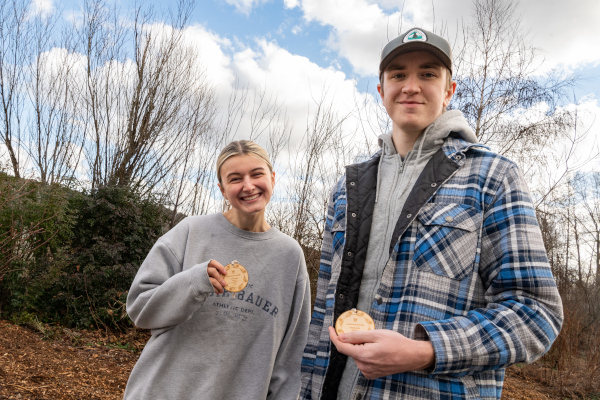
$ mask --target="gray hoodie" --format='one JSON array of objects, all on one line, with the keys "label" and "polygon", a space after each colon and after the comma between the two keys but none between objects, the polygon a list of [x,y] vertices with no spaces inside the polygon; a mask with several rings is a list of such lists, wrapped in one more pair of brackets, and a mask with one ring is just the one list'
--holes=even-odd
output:
[{"label": "gray hoodie", "polygon": [[[477,138],[459,110],[452,110],[444,113],[425,129],[414,144],[413,150],[408,153],[404,159],[397,153],[390,133],[380,135],[379,144],[382,150],[379,165],[376,200],[374,209],[366,260],[362,277],[357,306],[358,310],[369,312],[379,285],[382,274],[389,257],[388,250],[394,228],[406,200],[421,172],[429,160],[442,146],[445,140],[451,132],[468,142],[477,143]],[[337,400],[349,400],[359,372],[353,359],[349,357],[339,387]]]}]

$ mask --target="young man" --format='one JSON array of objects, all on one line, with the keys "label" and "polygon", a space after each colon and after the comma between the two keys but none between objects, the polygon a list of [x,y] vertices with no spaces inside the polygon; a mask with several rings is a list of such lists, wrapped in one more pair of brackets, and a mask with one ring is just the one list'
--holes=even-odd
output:
[{"label": "young man", "polygon": [[[513,363],[534,361],[550,348],[562,325],[562,305],[547,259],[531,198],[516,164],[481,145],[459,110],[445,111],[457,87],[451,79],[452,63],[450,44],[444,39],[425,30],[414,28],[388,43],[381,54],[379,94],[393,125],[391,133],[379,137],[381,151],[364,163],[347,166],[345,175],[333,189],[330,198],[323,243],[317,297],[302,366],[303,377],[301,399],[500,399],[505,368]],[[337,334],[332,327],[339,315],[354,308],[368,313],[375,321],[375,330]]]}]

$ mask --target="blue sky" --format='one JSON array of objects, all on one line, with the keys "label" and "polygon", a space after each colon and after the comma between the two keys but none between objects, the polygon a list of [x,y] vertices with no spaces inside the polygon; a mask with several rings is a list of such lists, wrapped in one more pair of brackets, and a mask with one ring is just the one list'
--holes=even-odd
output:
[{"label": "blue sky", "polygon": [[[190,38],[200,49],[199,61],[206,68],[207,76],[214,85],[220,102],[225,105],[237,81],[252,91],[274,93],[294,127],[294,137],[299,141],[308,120],[314,111],[315,99],[325,99],[333,104],[335,111],[343,115],[354,112],[357,103],[377,104],[377,70],[380,51],[390,38],[414,26],[439,32],[443,26],[451,42],[459,26],[472,23],[473,0],[404,0],[197,0],[190,24]],[[567,77],[576,75],[588,78],[573,90],[573,97],[577,99],[583,126],[591,132],[590,137],[600,137],[600,121],[595,121],[596,115],[600,114],[600,38],[596,30],[600,22],[600,2],[596,0],[580,0],[565,8],[565,3],[554,0],[527,0],[516,5],[523,29],[528,32],[531,44],[540,50],[538,73],[543,74],[556,67]],[[81,6],[81,1],[71,0],[59,3],[54,0],[34,0],[41,11],[69,13]],[[111,4],[116,3],[125,15],[135,4],[131,0],[106,0]],[[158,11],[176,7],[176,1],[156,3],[147,0],[145,5],[153,4]],[[377,119],[371,113],[362,118]],[[377,136],[375,131],[370,140],[375,141]],[[588,148],[598,145],[590,141]],[[566,102],[564,107],[574,107]]]},{"label": "blue sky", "polygon": [[[430,30],[445,24],[451,36],[457,24],[470,23],[473,5],[472,0],[436,0],[425,2],[416,0],[197,0],[191,22],[221,39],[228,39],[232,46],[220,46],[227,58],[244,49],[251,49],[260,53],[261,48],[257,41],[266,41],[294,56],[302,56],[321,69],[334,69],[344,73],[346,79],[356,81],[358,91],[375,93],[378,54],[388,38],[393,38],[401,22],[403,31],[415,25]],[[570,73],[577,73],[588,78],[575,91],[576,98],[590,97],[600,99],[600,36],[596,32],[600,19],[600,2],[593,0],[580,0],[566,7],[564,2],[553,0],[527,0],[517,4],[522,24],[534,39],[532,44],[540,49],[546,60],[544,64],[547,68],[558,67]],[[35,0],[41,8],[68,11],[82,6],[80,1]],[[150,0],[144,4],[154,4],[157,9],[175,8],[176,2],[154,2]],[[125,11],[135,3],[127,0],[109,0]],[[572,33],[578,39],[571,44],[566,38]]]},{"label": "blue sky", "polygon": [[[259,0],[205,0],[197,4],[194,14],[194,21],[224,37],[238,40],[245,45],[253,47],[255,39],[262,38],[273,42],[293,54],[303,56],[323,68],[332,66],[341,70],[351,79],[359,80],[359,89],[374,88],[377,82],[376,77],[357,72],[344,56],[331,47],[328,38],[335,35],[336,26],[318,21],[304,12],[301,0],[293,8],[286,6],[286,2],[282,0],[263,1]],[[535,44],[549,60],[548,63],[587,78],[576,90],[575,94],[579,99],[589,94],[600,99],[600,53],[596,52],[595,59],[572,63],[567,54],[561,59],[562,47],[552,46],[551,38],[544,40],[546,32],[539,32],[531,21],[530,32],[537,39]],[[553,1],[530,1],[526,11],[538,8],[536,14],[545,14],[541,10],[546,10],[547,18],[536,18],[545,21],[545,31],[556,31],[559,36],[561,29],[573,29],[564,23],[564,3]],[[381,6],[384,12],[391,16],[404,8],[404,30],[413,25],[431,29],[432,21],[428,18],[420,18],[406,6],[416,1],[397,1],[398,7],[389,7],[390,1],[364,1],[365,4]],[[585,14],[596,16],[590,20],[600,21],[600,7],[593,1],[578,1],[579,13],[575,13],[569,20],[576,22]],[[464,11],[450,14],[445,22],[452,24],[460,18],[465,21],[470,21],[470,1],[455,1],[448,3],[461,4]],[[595,24],[588,27],[588,32],[582,32],[582,36],[587,36],[590,41],[600,39],[600,35],[594,33]],[[432,16],[436,1],[433,7],[427,3],[423,8],[424,15],[429,12]],[[444,22],[444,15],[436,11],[437,24]],[[360,2],[348,1],[348,7]],[[339,8],[338,13],[343,13],[344,6]],[[527,15],[523,15],[526,25],[528,21]],[[594,52],[593,47],[585,52]],[[344,4],[332,0],[330,3]]]}]

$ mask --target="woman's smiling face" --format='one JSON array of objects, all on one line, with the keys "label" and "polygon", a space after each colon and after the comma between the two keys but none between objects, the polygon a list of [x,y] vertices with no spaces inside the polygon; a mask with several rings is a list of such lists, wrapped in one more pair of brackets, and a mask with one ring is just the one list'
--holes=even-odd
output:
[{"label": "woman's smiling face", "polygon": [[219,187],[223,195],[229,202],[233,208],[243,213],[252,214],[263,212],[266,206],[270,200],[275,182],[275,173],[271,172],[267,164],[263,161],[251,155],[237,155],[229,158],[223,163],[220,169],[220,182]]}]

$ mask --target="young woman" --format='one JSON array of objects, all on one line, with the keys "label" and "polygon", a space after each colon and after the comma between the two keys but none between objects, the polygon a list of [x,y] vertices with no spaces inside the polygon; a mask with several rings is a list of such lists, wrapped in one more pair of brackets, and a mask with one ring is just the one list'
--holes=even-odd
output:
[{"label": "young woman", "polygon": [[[300,387],[300,365],[310,319],[310,287],[303,253],[297,242],[269,225],[265,219],[265,208],[272,196],[275,176],[267,154],[262,148],[253,142],[241,140],[225,146],[218,158],[216,171],[221,192],[231,207],[227,212],[186,218],[157,241],[137,273],[127,299],[127,313],[138,327],[152,330],[152,335],[131,374],[124,395],[124,399],[297,399]],[[225,291],[226,266],[236,260],[247,272],[247,285],[241,290]]]}]

